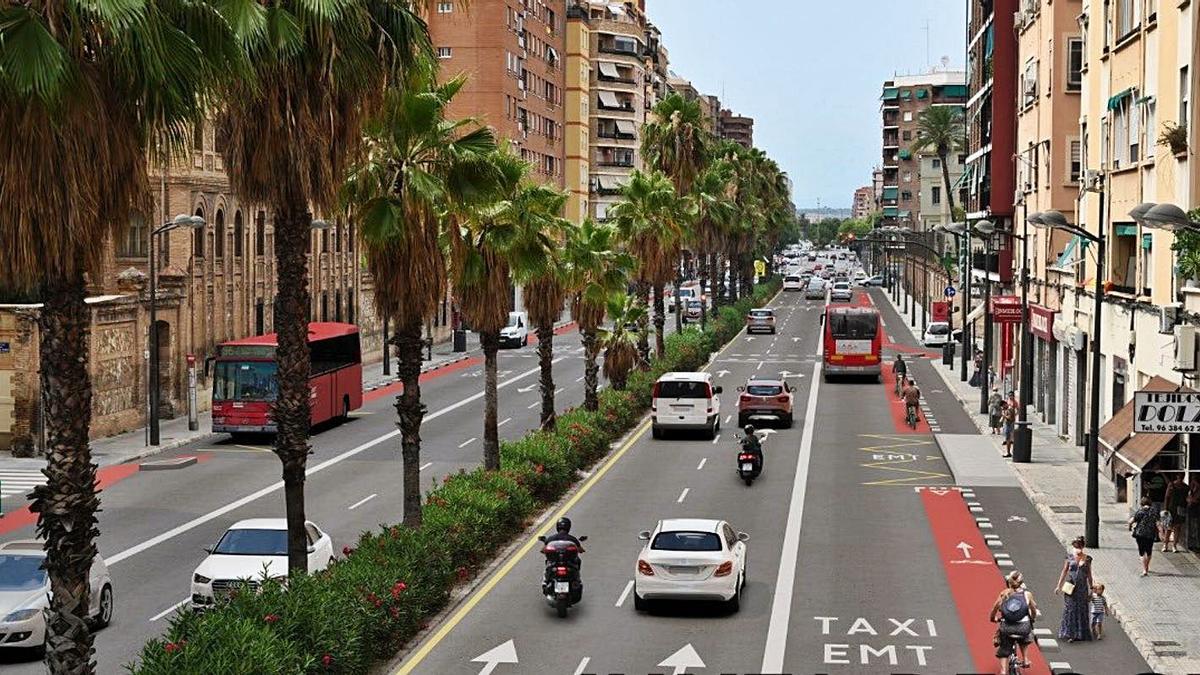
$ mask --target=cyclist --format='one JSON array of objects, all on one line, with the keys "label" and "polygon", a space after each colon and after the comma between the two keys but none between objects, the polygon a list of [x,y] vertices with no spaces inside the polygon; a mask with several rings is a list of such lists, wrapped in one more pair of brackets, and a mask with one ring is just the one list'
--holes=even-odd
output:
[{"label": "cyclist", "polygon": [[906,379],[902,395],[906,408],[906,421],[912,420],[910,422],[915,428],[915,423],[919,418],[918,412],[921,396],[921,392],[912,379]]},{"label": "cyclist", "polygon": [[893,363],[893,371],[895,378],[895,389],[898,399],[902,394],[902,384],[907,376],[907,365],[903,358],[901,353],[897,353],[895,361]]},{"label": "cyclist", "polygon": [[1011,672],[1016,669],[1010,669],[1010,659],[1016,658],[1018,648],[1021,660],[1015,664],[1025,668],[1029,667],[1027,649],[1032,640],[1033,621],[1038,615],[1037,605],[1031,593],[1025,587],[1022,574],[1015,570],[1006,576],[1006,587],[999,595],[989,615],[989,621],[999,624],[996,643],[1001,675]]}]

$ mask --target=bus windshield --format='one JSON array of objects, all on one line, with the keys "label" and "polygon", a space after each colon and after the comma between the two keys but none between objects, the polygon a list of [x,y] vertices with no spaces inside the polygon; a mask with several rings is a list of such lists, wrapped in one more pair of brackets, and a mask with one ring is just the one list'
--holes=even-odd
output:
[{"label": "bus windshield", "polygon": [[829,320],[830,333],[833,338],[852,339],[872,339],[877,335],[878,323],[877,315],[868,313],[855,313],[837,312],[831,314]]},{"label": "bus windshield", "polygon": [[217,400],[230,401],[273,401],[277,396],[276,375],[276,363],[267,361],[238,362],[234,361],[218,361],[216,364],[213,391],[213,398]]}]

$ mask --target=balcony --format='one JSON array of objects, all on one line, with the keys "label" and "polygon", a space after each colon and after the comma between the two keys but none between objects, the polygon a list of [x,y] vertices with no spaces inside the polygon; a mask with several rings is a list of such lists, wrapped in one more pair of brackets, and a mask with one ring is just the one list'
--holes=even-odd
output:
[{"label": "balcony", "polygon": [[638,47],[636,42],[629,44],[621,42],[602,42],[598,46],[598,51],[601,53],[625,56],[641,59],[642,51]]}]

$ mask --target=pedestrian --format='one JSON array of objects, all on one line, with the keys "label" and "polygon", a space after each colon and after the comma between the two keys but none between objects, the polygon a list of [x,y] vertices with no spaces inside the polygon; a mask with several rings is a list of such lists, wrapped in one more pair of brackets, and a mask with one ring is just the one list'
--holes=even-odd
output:
[{"label": "pedestrian", "polygon": [[1064,595],[1064,610],[1058,635],[1060,639],[1065,639],[1070,642],[1091,640],[1089,624],[1089,605],[1090,589],[1093,583],[1091,569],[1091,557],[1084,552],[1085,541],[1081,536],[1070,543],[1072,547],[1067,555],[1055,589]]},{"label": "pedestrian", "polygon": [[1187,515],[1187,505],[1188,485],[1184,483],[1182,473],[1177,473],[1167,485],[1161,517],[1163,522],[1161,535],[1162,547],[1162,552],[1168,552],[1168,544],[1171,548],[1171,552],[1178,552],[1178,544],[1182,534]]},{"label": "pedestrian", "polygon": [[1016,414],[1016,407],[1006,403],[1001,412],[1001,419],[1004,450],[1004,457],[1011,457]]},{"label": "pedestrian", "polygon": [[1099,640],[1103,639],[1103,622],[1105,617],[1109,612],[1107,600],[1104,595],[1105,585],[1097,583],[1092,585],[1092,592],[1090,600],[1091,618],[1090,626],[1092,636],[1094,640]]},{"label": "pedestrian", "polygon": [[998,390],[993,388],[990,395],[988,408],[989,412],[989,425],[993,435],[998,434],[1000,430],[1001,422],[1000,418],[1004,402]]},{"label": "pedestrian", "polygon": [[1138,553],[1141,558],[1143,570],[1141,576],[1145,577],[1149,575],[1149,569],[1153,551],[1153,545],[1157,537],[1158,519],[1158,513],[1153,510],[1153,503],[1149,497],[1142,497],[1139,508],[1130,519],[1128,525],[1133,537],[1137,541]]}]

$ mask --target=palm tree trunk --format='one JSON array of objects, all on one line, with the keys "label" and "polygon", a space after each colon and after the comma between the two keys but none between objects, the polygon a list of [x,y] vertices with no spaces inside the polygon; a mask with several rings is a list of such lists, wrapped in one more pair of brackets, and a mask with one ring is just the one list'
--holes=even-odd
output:
[{"label": "palm tree trunk", "polygon": [[303,203],[297,211],[289,204],[277,208],[275,215],[276,229],[275,249],[278,283],[274,313],[278,347],[276,353],[278,395],[272,406],[271,415],[276,424],[275,451],[283,466],[284,495],[288,535],[288,569],[293,572],[307,573],[307,541],[305,529],[305,470],[309,449],[308,439],[311,423],[310,392],[310,355],[307,339],[307,323],[310,306],[307,260],[311,239],[311,215],[305,213]]},{"label": "palm tree trunk", "polygon": [[674,313],[676,332],[680,334],[683,330],[682,318],[685,308],[679,300],[679,290],[682,286],[683,278],[679,270],[680,262],[677,260],[677,269],[674,282],[674,291],[676,295],[675,309]]},{"label": "palm tree trunk", "polygon": [[485,396],[483,456],[485,469],[492,470],[500,470],[500,459],[497,418],[498,403],[497,396],[497,358],[499,346],[499,332],[479,332],[485,359]]},{"label": "palm tree trunk", "polygon": [[537,348],[540,371],[539,381],[541,394],[541,428],[545,430],[553,430],[556,426],[555,393],[555,384],[553,378],[553,342],[554,332],[551,324],[537,326],[536,333],[538,340]]},{"label": "palm tree trunk", "polygon": [[[638,350],[640,359],[645,363],[650,362],[649,332],[648,328],[650,323],[649,312],[645,312],[639,320],[639,327]],[[635,288],[640,302],[645,300],[650,293],[650,284],[644,280],[638,280],[635,284]]]},{"label": "palm tree trunk", "polygon": [[[655,352],[656,358],[662,358],[665,350],[664,338],[665,322],[665,306],[663,298],[663,284],[654,284],[653,289],[655,339]],[[677,296],[676,303],[677,317],[678,315],[680,301]],[[646,359],[647,363],[650,359]]]},{"label": "palm tree trunk", "polygon": [[728,278],[729,282],[728,295],[729,301],[732,305],[738,301],[738,287],[740,274],[740,270],[738,260],[738,256],[732,248],[728,255]]},{"label": "palm tree trunk", "polygon": [[403,489],[403,523],[411,527],[420,527],[422,520],[420,458],[421,445],[420,430],[426,409],[422,402],[419,382],[424,342],[421,335],[421,321],[414,316],[406,325],[398,325],[393,341],[397,348],[398,365],[397,371],[404,388],[395,403],[401,437],[402,477]]},{"label": "palm tree trunk", "polygon": [[707,316],[708,312],[707,307],[711,294],[705,291],[708,279],[708,254],[703,254],[697,258],[698,275],[701,299],[700,312],[700,324],[701,330],[705,329],[707,325]]},{"label": "palm tree trunk", "polygon": [[939,153],[939,157],[942,170],[943,181],[945,186],[946,197],[950,210],[950,218],[952,222],[955,217],[955,205],[947,162],[947,153]]},{"label": "palm tree trunk", "polygon": [[597,335],[595,330],[583,330],[581,340],[584,349],[585,359],[585,368],[584,383],[585,389],[584,408],[589,411],[598,411],[598,377],[599,367],[597,361],[599,351]]},{"label": "palm tree trunk", "polygon": [[95,488],[96,465],[90,460],[89,431],[92,412],[92,389],[88,370],[90,311],[85,303],[85,285],[82,273],[70,278],[48,282],[44,288],[44,305],[39,317],[41,385],[46,407],[47,465],[43,470],[48,482],[34,489],[31,511],[38,513],[37,534],[44,539],[45,563],[51,587],[50,607],[46,610],[46,666],[50,673],[94,673],[93,640],[87,621],[89,602],[89,572],[97,552],[95,541],[98,534],[96,514],[99,504]]},{"label": "palm tree trunk", "polygon": [[725,286],[723,277],[720,273],[721,269],[720,264],[720,254],[716,252],[710,253],[710,276],[714,291],[714,300],[713,304],[714,308],[724,304]]}]

